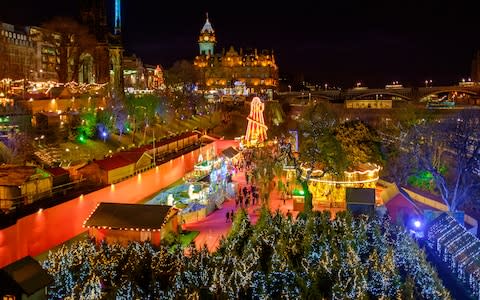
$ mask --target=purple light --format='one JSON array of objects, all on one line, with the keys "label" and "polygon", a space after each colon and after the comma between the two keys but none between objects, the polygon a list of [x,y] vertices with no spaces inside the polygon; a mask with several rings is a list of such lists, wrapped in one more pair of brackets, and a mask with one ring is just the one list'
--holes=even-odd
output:
[{"label": "purple light", "polygon": [[102,132],[102,136],[105,137],[107,136],[107,133],[106,132]]},{"label": "purple light", "polygon": [[415,220],[417,221],[414,221],[414,225],[416,228],[420,228],[422,224],[421,223],[419,220]]}]

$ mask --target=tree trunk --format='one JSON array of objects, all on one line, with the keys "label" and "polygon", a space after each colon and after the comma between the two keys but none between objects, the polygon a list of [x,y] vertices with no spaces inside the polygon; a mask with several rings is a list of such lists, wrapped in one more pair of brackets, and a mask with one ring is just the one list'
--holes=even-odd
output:
[{"label": "tree trunk", "polygon": [[302,179],[301,183],[304,194],[304,212],[308,213],[312,212],[313,205],[312,200],[312,195],[309,191],[308,185],[308,181],[305,180],[304,182]]},{"label": "tree trunk", "polygon": [[[60,63],[57,70],[58,78],[59,82],[64,83],[66,83],[68,78],[68,62],[67,47],[66,43],[62,41],[62,45],[58,48],[60,48]],[[62,37],[63,40],[66,37]]]}]

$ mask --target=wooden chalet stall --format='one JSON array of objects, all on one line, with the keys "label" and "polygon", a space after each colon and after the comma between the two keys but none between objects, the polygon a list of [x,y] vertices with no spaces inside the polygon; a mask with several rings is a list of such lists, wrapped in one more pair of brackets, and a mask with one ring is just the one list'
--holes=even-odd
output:
[{"label": "wooden chalet stall", "polygon": [[228,159],[228,160],[233,162],[237,162],[240,156],[240,151],[239,151],[233,147],[228,147],[222,151],[222,155]]},{"label": "wooden chalet stall", "polygon": [[78,172],[89,181],[95,183],[110,184],[115,183],[134,175],[135,164],[129,160],[121,157],[112,157],[101,160],[96,160],[89,164],[83,167],[78,169]]},{"label": "wooden chalet stall", "polygon": [[158,246],[165,235],[171,232],[177,233],[178,223],[177,217],[178,213],[177,209],[171,206],[161,205],[127,204],[113,203],[100,203],[95,210],[84,223],[84,227],[89,228],[89,234],[94,237],[98,241],[105,240],[106,242],[126,244],[130,241],[149,241],[154,245]]},{"label": "wooden chalet stall", "polygon": [[124,151],[123,151],[115,154],[114,154],[112,158],[120,158],[130,162],[134,164],[134,174],[140,173],[147,170],[153,166],[153,158],[146,152]]},{"label": "wooden chalet stall", "polygon": [[346,187],[346,200],[347,210],[351,212],[354,215],[361,215],[363,214],[368,216],[373,217],[375,213],[375,188],[356,188]]},{"label": "wooden chalet stall", "polygon": [[161,139],[155,142],[155,148],[151,145],[145,146],[145,150],[148,154],[152,156],[155,154],[156,157],[160,157],[170,153],[179,151],[194,145],[199,141],[199,137],[197,133],[191,132],[187,132],[175,136]]},{"label": "wooden chalet stall", "polygon": [[30,166],[2,165],[0,168],[0,209],[7,210],[17,204],[28,204],[43,197],[51,195],[52,187],[52,177],[46,172],[36,167]]},{"label": "wooden chalet stall", "polygon": [[46,168],[45,171],[50,174],[53,180],[53,186],[58,186],[69,183],[70,181],[70,176],[69,171],[63,168],[59,167],[54,167],[52,168]]},{"label": "wooden chalet stall", "polygon": [[0,299],[8,300],[25,299],[38,300],[47,299],[47,287],[53,282],[53,278],[41,266],[38,261],[29,256],[23,258],[6,266],[2,269],[0,269]]},{"label": "wooden chalet stall", "polygon": [[411,199],[409,195],[401,188],[400,188],[395,184],[391,184],[388,188],[382,191],[381,195],[380,195],[387,210],[389,215],[394,223],[404,225],[410,220],[415,219],[423,215],[422,209],[418,207],[417,203]]}]

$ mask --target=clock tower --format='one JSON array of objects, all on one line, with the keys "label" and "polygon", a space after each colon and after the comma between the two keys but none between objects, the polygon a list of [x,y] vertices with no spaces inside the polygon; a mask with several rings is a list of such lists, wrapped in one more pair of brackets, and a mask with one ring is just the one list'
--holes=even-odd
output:
[{"label": "clock tower", "polygon": [[199,45],[200,55],[213,55],[214,53],[214,47],[216,43],[216,40],[215,33],[211,24],[209,21],[208,17],[208,13],[207,12],[206,21],[200,33],[200,35],[198,41]]}]

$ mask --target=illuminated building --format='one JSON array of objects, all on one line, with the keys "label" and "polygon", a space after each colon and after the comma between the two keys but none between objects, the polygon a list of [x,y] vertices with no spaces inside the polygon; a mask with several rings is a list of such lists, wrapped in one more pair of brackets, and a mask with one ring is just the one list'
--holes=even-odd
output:
[{"label": "illuminated building", "polygon": [[265,104],[261,101],[259,97],[254,97],[251,103],[251,108],[249,116],[247,118],[248,121],[245,139],[247,145],[253,145],[264,142],[267,138],[267,127],[265,124],[263,114]]},{"label": "illuminated building", "polygon": [[123,67],[124,87],[126,92],[129,93],[146,92],[164,88],[164,81],[163,72],[162,68],[158,65],[156,66],[144,64],[140,58],[135,55],[130,56],[123,56]]},{"label": "illuminated building", "polygon": [[[157,66],[153,72],[152,81],[151,83],[153,88],[163,88],[164,86],[164,79],[163,72],[162,68],[158,65]],[[150,73],[150,68],[149,70],[149,75]]]},{"label": "illuminated building", "polygon": [[0,22],[0,78],[25,79],[33,79],[32,76],[34,71],[39,71],[38,69],[32,70],[37,64],[35,60],[37,51],[36,46],[30,34],[28,27],[17,27],[10,24]]},{"label": "illuminated building", "polygon": [[389,99],[354,99],[350,100],[345,100],[345,108],[364,109],[391,109],[393,104],[393,100]]},{"label": "illuminated building", "polygon": [[201,76],[200,84],[202,89],[209,90],[216,89],[227,95],[241,95],[246,96],[250,94],[265,94],[271,97],[278,86],[278,70],[273,52],[267,50],[257,51],[257,49],[244,51],[241,47],[239,52],[232,47],[226,52],[216,53],[214,48],[217,42],[214,30],[207,16],[206,21],[200,33],[198,41],[199,45],[199,55],[195,57],[194,65],[200,70]]},{"label": "illuminated building", "polygon": [[[19,27],[4,23],[0,23],[0,78],[10,78],[14,80],[25,79],[30,81],[49,80],[58,81],[58,70],[67,63],[61,60],[60,54],[64,49],[71,57],[78,50],[74,44],[62,45],[60,33],[50,31],[44,28],[31,26]],[[87,27],[96,40],[95,46],[79,55],[78,67],[69,62],[72,57],[68,58],[67,71],[67,78],[71,78],[81,84],[102,83],[110,82],[114,90],[123,90],[123,75],[122,71],[123,49],[121,41],[121,31],[120,0],[115,0],[115,15],[114,34],[109,33],[106,14],[105,0],[87,0],[81,2],[80,11],[81,23]]]}]

